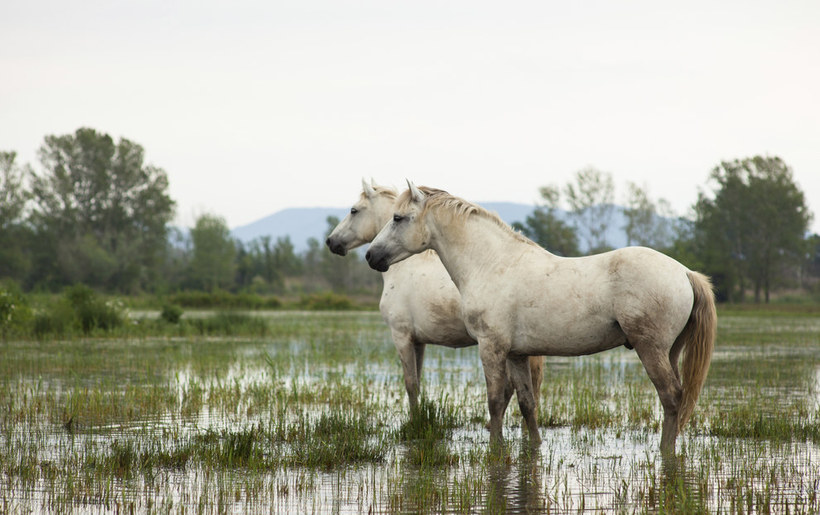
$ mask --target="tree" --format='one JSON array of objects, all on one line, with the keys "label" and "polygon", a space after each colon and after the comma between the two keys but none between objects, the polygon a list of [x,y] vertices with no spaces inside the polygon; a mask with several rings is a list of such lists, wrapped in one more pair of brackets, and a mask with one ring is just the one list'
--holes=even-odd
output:
[{"label": "tree", "polygon": [[284,277],[292,277],[297,275],[302,272],[303,266],[301,261],[295,252],[295,248],[288,235],[283,237],[278,237],[273,248],[273,258],[274,268]]},{"label": "tree", "polygon": [[670,247],[675,239],[675,218],[668,203],[664,198],[654,202],[650,197],[646,188],[633,183],[628,183],[628,196],[626,200],[626,206],[623,211],[627,223],[623,228],[627,237],[627,245],[640,245],[658,249],[666,249]]},{"label": "tree", "polygon": [[551,252],[561,256],[576,256],[580,254],[577,235],[575,230],[557,215],[557,208],[560,197],[560,192],[555,186],[546,186],[539,189],[543,203],[535,208],[532,214],[527,217],[524,224],[517,222],[513,224],[513,228],[520,231],[526,236]]},{"label": "tree", "polygon": [[195,225],[190,232],[193,247],[190,265],[190,277],[194,284],[208,291],[230,287],[234,283],[236,247],[226,223],[222,217],[210,214],[203,214],[197,218]]},{"label": "tree", "polygon": [[46,242],[46,252],[56,257],[54,269],[62,283],[80,281],[104,288],[125,291],[144,286],[150,282],[166,248],[167,226],[173,215],[174,205],[168,194],[168,179],[163,169],[144,164],[144,148],[122,137],[116,144],[110,136],[88,128],[80,128],[75,133],[61,136],[46,136],[39,152],[39,158],[44,170],[40,175],[32,174],[32,191],[34,202],[32,221],[40,237]]},{"label": "tree", "polygon": [[15,163],[16,157],[16,152],[4,152],[0,151],[0,230],[17,223],[21,220],[26,201],[28,196],[23,186],[23,177],[27,170],[24,170]]},{"label": "tree", "polygon": [[[350,291],[355,282],[355,275],[354,271],[356,264],[359,259],[356,252],[352,251],[343,256],[337,256],[331,253],[326,245],[322,245],[321,258],[321,267],[323,275],[325,279],[334,291],[339,292]],[[326,220],[327,226],[323,241],[327,238],[340,221],[336,216],[328,216]]]},{"label": "tree", "polygon": [[711,171],[710,180],[716,184],[711,197],[701,192],[696,205],[696,228],[705,256],[704,262],[715,268],[729,299],[732,300],[735,289],[742,296],[748,280],[753,288],[756,303],[764,296],[766,303],[770,298],[770,291],[786,267],[798,264],[804,258],[806,249],[805,237],[812,215],[808,209],[803,193],[793,180],[791,169],[778,157],[756,157],[722,163]]},{"label": "tree", "polygon": [[28,261],[25,255],[25,241],[29,240],[30,231],[23,224],[24,209],[29,196],[23,185],[23,176],[29,172],[28,167],[22,168],[15,163],[16,157],[16,152],[0,152],[0,277],[12,278],[19,281],[24,278],[28,267]]},{"label": "tree", "polygon": [[574,181],[567,184],[564,188],[564,192],[571,210],[570,214],[574,222],[575,227],[585,240],[586,244],[586,251],[591,254],[601,252],[611,248],[606,239],[606,235],[614,209],[614,182],[611,174],[602,172],[592,167],[588,167],[579,171],[575,174]]}]

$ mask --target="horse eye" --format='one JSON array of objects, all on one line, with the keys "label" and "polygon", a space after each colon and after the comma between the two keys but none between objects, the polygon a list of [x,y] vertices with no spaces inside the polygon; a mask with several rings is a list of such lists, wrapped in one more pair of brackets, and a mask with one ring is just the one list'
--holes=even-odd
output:
[{"label": "horse eye", "polygon": [[394,214],[393,218],[394,222],[401,222],[404,218],[403,216],[396,214]]},{"label": "horse eye", "polygon": [[357,209],[354,207],[352,207],[350,211],[351,214],[356,215],[354,214],[358,213],[358,209]]}]

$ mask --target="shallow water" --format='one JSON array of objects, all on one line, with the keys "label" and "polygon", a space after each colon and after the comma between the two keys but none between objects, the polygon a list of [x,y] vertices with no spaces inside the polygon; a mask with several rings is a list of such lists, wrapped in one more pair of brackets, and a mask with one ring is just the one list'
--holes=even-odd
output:
[{"label": "shallow water", "polygon": [[[721,317],[719,339],[709,379],[689,429],[678,439],[679,460],[663,462],[658,450],[660,415],[658,399],[633,351],[621,349],[579,358],[548,358],[541,395],[541,446],[532,450],[520,430],[514,401],[505,420],[506,449],[498,453],[489,452],[483,375],[475,348],[456,350],[429,347],[426,353],[423,386],[426,397],[454,414],[457,427],[432,445],[395,436],[407,416],[401,371],[389,335],[378,313],[265,313],[273,331],[267,338],[153,338],[128,341],[14,342],[0,344],[0,512],[65,511],[96,512],[134,509],[138,511],[257,512],[395,513],[550,512],[820,512],[820,449],[817,436],[820,365],[820,320],[792,317]],[[294,457],[316,421],[328,414],[362,415],[369,432],[350,436],[380,448],[378,458],[355,461],[342,456],[323,465],[295,465]],[[251,457],[210,456],[229,443],[255,437]],[[746,420],[761,425],[761,435],[739,436]],[[173,452],[190,448],[193,457],[175,456]]]}]

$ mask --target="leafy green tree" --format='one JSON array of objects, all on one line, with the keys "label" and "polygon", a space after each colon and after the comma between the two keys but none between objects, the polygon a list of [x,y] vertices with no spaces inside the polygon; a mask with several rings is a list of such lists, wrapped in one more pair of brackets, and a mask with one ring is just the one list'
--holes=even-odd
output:
[{"label": "leafy green tree", "polygon": [[[359,258],[356,252],[352,251],[343,256],[337,256],[331,253],[326,245],[322,245],[321,256],[321,265],[322,273],[325,279],[334,291],[339,292],[349,291],[354,287],[355,281],[355,276],[354,271],[355,265]],[[332,231],[340,222],[339,218],[334,216],[328,216],[326,220],[327,224],[327,229],[325,232],[323,241],[327,238]]]},{"label": "leafy green tree", "polygon": [[574,180],[565,186],[564,193],[570,208],[570,213],[576,229],[585,240],[587,252],[591,254],[605,251],[612,248],[605,237],[614,211],[614,200],[615,190],[612,175],[590,167],[578,171],[575,175]]},{"label": "leafy green tree", "polygon": [[230,288],[234,283],[236,267],[235,258],[237,252],[235,244],[225,220],[220,216],[209,214],[204,214],[198,217],[190,233],[193,248],[190,264],[190,278],[195,285],[208,291]]},{"label": "leafy green tree", "polygon": [[146,286],[153,280],[166,248],[167,226],[174,213],[174,203],[168,195],[168,181],[166,173],[160,168],[145,164],[143,147],[122,137],[116,144],[109,135],[87,128],[80,128],[75,133],[61,136],[46,136],[38,154],[44,173],[33,174],[31,179],[34,207],[31,220],[44,244],[40,250],[46,254],[41,261],[53,260],[52,272],[59,283],[82,282],[108,289],[126,291]]},{"label": "leafy green tree", "polygon": [[624,228],[627,238],[627,245],[640,245],[662,250],[672,246],[676,233],[674,221],[676,219],[667,201],[663,199],[656,201],[651,199],[646,188],[633,183],[628,183],[628,196],[626,200],[626,206],[623,211],[626,221]]},{"label": "leafy green tree", "polygon": [[801,281],[803,286],[817,294],[820,289],[820,235],[813,234],[807,238],[806,252],[801,273]]},{"label": "leafy green tree", "polygon": [[324,286],[323,271],[321,266],[325,257],[325,246],[320,244],[318,239],[312,237],[307,240],[308,249],[305,252],[303,257],[304,269],[303,280],[304,278],[304,287],[306,291],[315,291],[320,289]]},{"label": "leafy green tree", "polygon": [[282,276],[287,277],[292,277],[301,273],[303,269],[302,262],[295,252],[295,248],[288,235],[283,237],[278,237],[273,248],[273,258],[274,268],[279,271]]},{"label": "leafy green tree", "polygon": [[300,259],[295,253],[295,249],[288,236],[278,238],[273,245],[270,236],[263,236],[253,240],[246,246],[240,243],[237,244],[238,253],[237,258],[237,282],[242,287],[251,287],[255,290],[262,292],[282,292],[285,288],[285,278],[293,277],[301,273],[303,267]]},{"label": "leafy green tree", "polygon": [[30,196],[24,187],[23,180],[25,174],[30,173],[28,167],[20,167],[16,162],[16,152],[0,152],[0,277],[12,278],[18,281],[24,279],[28,269],[28,261],[25,250],[26,242],[30,240],[30,231],[23,223],[24,208]]},{"label": "leafy green tree", "polygon": [[561,256],[575,256],[580,255],[577,235],[575,229],[560,218],[557,213],[560,196],[560,192],[555,186],[546,186],[539,189],[543,203],[536,207],[532,214],[527,217],[524,223],[514,222],[513,227],[549,251]]},{"label": "leafy green tree", "polygon": [[711,196],[701,193],[695,206],[697,234],[706,264],[714,270],[706,270],[720,278],[719,286],[723,288],[729,300],[740,299],[750,282],[756,302],[769,301],[771,289],[782,277],[785,268],[799,265],[806,252],[806,232],[812,216],[806,204],[803,193],[794,181],[791,170],[780,157],[756,157],[722,163],[711,171],[710,179],[715,185]]}]

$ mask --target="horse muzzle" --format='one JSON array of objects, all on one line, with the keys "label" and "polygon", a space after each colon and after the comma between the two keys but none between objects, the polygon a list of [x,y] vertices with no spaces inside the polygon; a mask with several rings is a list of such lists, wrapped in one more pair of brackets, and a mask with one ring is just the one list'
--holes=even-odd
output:
[{"label": "horse muzzle", "polygon": [[330,251],[335,254],[342,256],[345,256],[348,250],[338,241],[331,237],[329,237],[325,242]]},{"label": "horse muzzle", "polygon": [[374,252],[372,249],[367,251],[365,257],[368,263],[371,268],[380,272],[385,272],[389,269],[389,265],[386,254],[376,251]]}]

